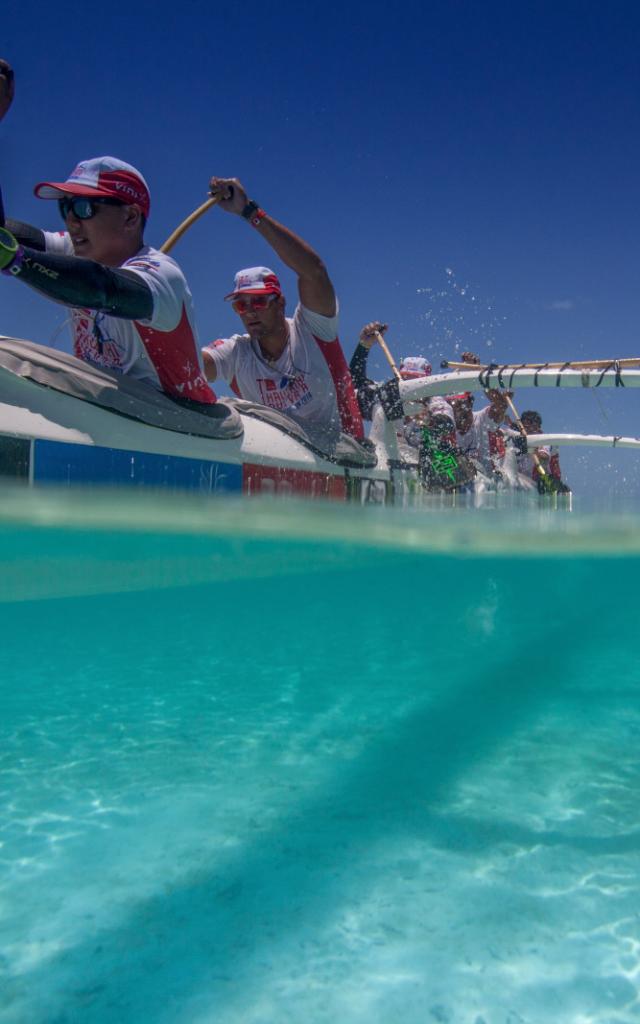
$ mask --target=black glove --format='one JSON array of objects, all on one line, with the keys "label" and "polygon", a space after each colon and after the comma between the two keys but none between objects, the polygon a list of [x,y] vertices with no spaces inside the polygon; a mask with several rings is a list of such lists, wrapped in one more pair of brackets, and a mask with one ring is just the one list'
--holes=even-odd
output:
[{"label": "black glove", "polygon": [[3,270],[11,264],[15,258],[19,248],[19,244],[14,235],[5,228],[3,226],[0,230],[0,270]]}]

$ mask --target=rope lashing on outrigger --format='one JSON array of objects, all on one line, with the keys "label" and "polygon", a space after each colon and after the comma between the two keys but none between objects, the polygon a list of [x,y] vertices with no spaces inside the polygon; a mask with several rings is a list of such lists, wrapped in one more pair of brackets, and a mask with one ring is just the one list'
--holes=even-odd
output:
[{"label": "rope lashing on outrigger", "polygon": [[[518,365],[490,363],[481,368],[479,374],[479,381],[482,387],[488,390],[495,386],[502,390],[512,390],[515,375],[522,370],[532,368],[530,364],[523,363]],[[606,374],[612,370],[616,372],[615,387],[625,387],[622,377],[621,360],[613,360],[602,368],[601,373],[596,383],[591,387],[596,388],[600,386]],[[441,368],[464,369],[474,370],[478,369],[477,364],[463,363],[453,363],[446,361],[442,361]],[[576,369],[576,365],[568,360],[558,368],[555,385],[560,388],[563,371]],[[535,367],[533,386],[538,387],[538,375],[544,370],[555,368],[549,362]],[[504,374],[510,370],[509,382],[505,382]],[[495,380],[490,379],[495,375]]]},{"label": "rope lashing on outrigger", "polygon": [[621,368],[619,360],[614,360],[609,366],[604,369],[595,387],[598,387],[602,382],[605,373],[611,370],[615,370],[615,387],[625,387],[625,385],[621,375]]},{"label": "rope lashing on outrigger", "polygon": [[[545,362],[541,364],[537,363],[503,364],[493,363],[480,365],[471,363],[442,360],[441,369],[479,371],[479,384],[485,389],[496,387],[506,390],[513,390],[515,374],[523,370],[534,370],[533,387],[540,387],[538,379],[540,373],[545,370],[554,369],[558,370],[554,386],[561,387],[562,374],[568,370],[579,370],[584,373],[597,369],[601,371],[597,380],[589,387],[594,388],[600,387],[608,372],[615,371],[614,387],[626,387],[622,375],[623,368],[640,367],[640,357],[618,358],[606,360],[578,361],[566,361],[562,363]],[[509,379],[507,384],[504,374],[509,370]],[[495,376],[495,380],[490,379]]]}]

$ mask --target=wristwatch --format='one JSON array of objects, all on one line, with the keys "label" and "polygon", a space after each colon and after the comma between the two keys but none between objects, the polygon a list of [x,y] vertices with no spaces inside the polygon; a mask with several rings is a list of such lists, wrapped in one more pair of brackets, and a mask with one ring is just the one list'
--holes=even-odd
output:
[{"label": "wristwatch", "polygon": [[257,227],[266,214],[255,201],[249,200],[246,204],[241,213],[242,217],[250,222],[252,226]]}]

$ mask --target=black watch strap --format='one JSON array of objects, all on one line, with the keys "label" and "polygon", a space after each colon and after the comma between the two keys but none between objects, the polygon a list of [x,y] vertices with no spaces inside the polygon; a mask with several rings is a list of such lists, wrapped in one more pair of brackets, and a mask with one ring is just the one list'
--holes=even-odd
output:
[{"label": "black watch strap", "polygon": [[249,200],[244,207],[241,214],[243,218],[247,220],[251,220],[254,215],[260,208],[258,204],[252,200]]}]

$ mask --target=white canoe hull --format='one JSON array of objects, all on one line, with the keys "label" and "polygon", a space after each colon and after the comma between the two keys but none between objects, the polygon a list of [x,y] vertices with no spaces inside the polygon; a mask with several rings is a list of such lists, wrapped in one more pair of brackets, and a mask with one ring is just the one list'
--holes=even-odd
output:
[{"label": "white canoe hull", "polygon": [[[240,413],[242,428],[240,436],[218,439],[160,428],[120,414],[0,367],[0,473],[3,478],[19,478],[31,484],[77,484],[124,485],[197,490],[203,492],[294,493],[343,499],[403,500],[417,488],[415,466],[404,463],[397,448],[396,425],[386,421],[379,407],[375,416],[372,433],[377,457],[375,468],[340,464],[322,456],[275,425]],[[401,382],[399,388],[405,412],[413,412],[420,398],[466,390],[482,390],[487,384],[475,370],[436,375],[425,380]],[[559,384],[556,371],[517,371],[510,376],[508,386],[536,386],[571,387],[616,386],[612,374],[564,371]],[[608,444],[624,447],[640,447],[640,441],[632,438],[601,438],[596,435],[541,435],[530,444]],[[627,370],[621,375],[625,387],[640,385],[640,370]]]}]

